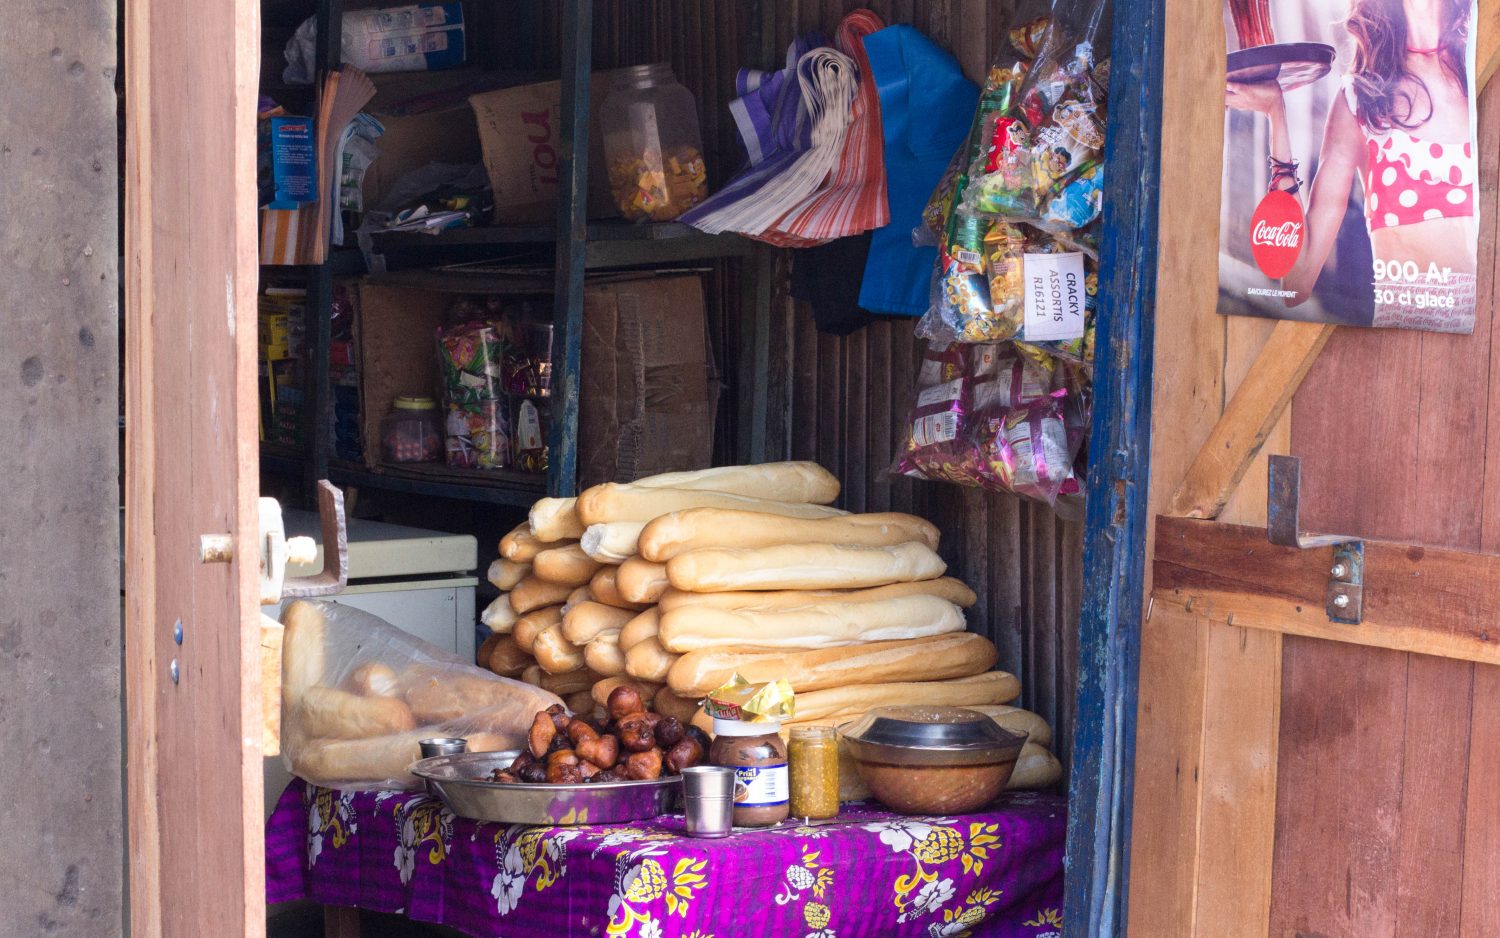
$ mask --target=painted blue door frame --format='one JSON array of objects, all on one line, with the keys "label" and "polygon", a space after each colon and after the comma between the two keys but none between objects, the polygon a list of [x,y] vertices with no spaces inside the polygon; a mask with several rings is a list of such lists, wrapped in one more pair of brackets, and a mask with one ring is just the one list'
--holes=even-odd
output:
[{"label": "painted blue door frame", "polygon": [[1162,0],[1114,0],[1103,222],[1093,423],[1090,447],[1075,739],[1069,793],[1065,923],[1066,938],[1111,938],[1125,933],[1129,875],[1129,850],[1146,543],[1159,183],[1164,10]]}]

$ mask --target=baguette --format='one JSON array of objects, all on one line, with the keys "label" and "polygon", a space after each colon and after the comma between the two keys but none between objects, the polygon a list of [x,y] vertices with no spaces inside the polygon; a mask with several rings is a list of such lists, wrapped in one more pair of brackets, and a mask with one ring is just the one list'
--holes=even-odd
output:
[{"label": "baguette", "polygon": [[463,719],[470,725],[481,721],[497,732],[506,732],[527,724],[536,711],[559,702],[555,696],[539,689],[524,687],[514,682],[479,676],[455,676],[452,672],[429,669],[407,683],[404,697],[421,726]]},{"label": "baguette", "polygon": [[411,708],[399,698],[384,696],[365,696],[324,686],[313,686],[305,692],[295,713],[304,736],[316,738],[355,739],[414,730],[417,724]]},{"label": "baguette", "polygon": [[663,686],[657,683],[641,681],[627,676],[617,676],[605,678],[595,683],[591,691],[596,704],[600,707],[606,707],[609,696],[617,687],[628,686],[636,690],[640,696],[644,705],[649,707],[655,697]]},{"label": "baguette", "polygon": [[750,548],[803,543],[833,543],[852,546],[886,546],[915,541],[936,550],[939,538],[938,529],[928,521],[911,515],[898,513],[857,514],[815,519],[788,518],[733,509],[693,508],[658,517],[647,524],[638,539],[639,553],[647,559],[656,562],[665,562],[682,553],[705,548]]},{"label": "baguette", "polygon": [[562,674],[582,669],[584,665],[582,650],[568,641],[563,635],[562,624],[548,627],[538,634],[534,642],[532,652],[541,668],[549,674]]},{"label": "baguette", "polygon": [[564,704],[570,714],[579,715],[592,715],[597,709],[592,697],[591,689],[585,689],[570,693],[564,697]]},{"label": "baguette", "polygon": [[1029,741],[1021,751],[1012,774],[1006,786],[1007,790],[1051,788],[1062,780],[1062,766],[1056,756],[1047,749]]},{"label": "baguette", "polygon": [[523,522],[503,537],[499,543],[499,552],[501,557],[521,564],[530,563],[538,553],[544,550],[567,546],[570,540],[544,541],[531,534],[528,522]]},{"label": "baguette", "polygon": [[681,590],[696,592],[739,590],[823,589],[849,587],[872,587],[901,582],[940,578],[947,566],[932,549],[916,541],[888,547],[850,547],[834,544],[804,544],[742,549],[710,548],[678,555],[666,564],[670,585]]},{"label": "baguette", "polygon": [[955,604],[933,596],[917,595],[862,603],[821,602],[794,609],[771,611],[714,609],[688,606],[661,614],[658,639],[668,651],[679,653],[722,647],[798,649],[828,648],[877,641],[910,639],[961,631],[966,627],[963,613]]},{"label": "baguette", "polygon": [[637,480],[633,484],[640,487],[708,490],[745,496],[822,504],[832,503],[837,497],[841,488],[837,478],[817,463],[808,461],[784,461],[754,465],[722,467],[660,474]]},{"label": "baguette", "polygon": [[512,633],[520,649],[528,653],[534,653],[535,639],[546,629],[562,623],[563,607],[554,605],[535,610],[520,617]]},{"label": "baguette", "polygon": [[590,585],[582,585],[573,590],[568,596],[562,607],[564,617],[574,608],[582,604],[594,600]]},{"label": "baguette", "polygon": [[633,521],[644,523],[671,512],[700,507],[739,509],[796,518],[815,518],[841,516],[845,512],[823,505],[750,497],[709,490],[646,487],[636,484],[603,483],[584,491],[578,498],[578,513],[586,525]]},{"label": "baguette", "polygon": [[785,678],[797,693],[853,684],[934,681],[980,674],[993,666],[999,654],[991,641],[973,633],[956,633],[916,639],[796,652],[713,649],[684,654],[671,668],[668,682],[675,692],[684,696],[708,694],[738,673],[751,684]]},{"label": "baguette", "polygon": [[511,606],[518,615],[522,615],[544,606],[563,603],[572,591],[572,587],[548,582],[533,575],[522,580],[509,594]]},{"label": "baguette", "polygon": [[622,521],[610,523],[589,525],[581,537],[580,546],[589,556],[604,563],[617,564],[636,554],[638,540],[646,523],[637,521]]},{"label": "baguette", "polygon": [[325,642],[326,620],[322,609],[313,602],[297,600],[287,605],[282,612],[281,621],[284,627],[282,662],[282,679],[283,711],[290,711],[308,689],[321,683],[326,669],[326,653]]},{"label": "baguette", "polygon": [[487,668],[489,657],[495,646],[499,641],[502,635],[498,633],[493,633],[484,640],[476,651],[475,656],[475,662],[478,666]]},{"label": "baguette", "polygon": [[659,633],[660,614],[657,607],[652,607],[639,614],[622,628],[619,641],[620,647],[626,651],[643,641],[649,638],[657,637]]},{"label": "baguette", "polygon": [[632,557],[620,565],[617,573],[616,582],[621,595],[627,600],[634,603],[655,603],[669,586],[666,565],[653,563],[638,557]]},{"label": "baguette", "polygon": [[654,682],[664,682],[680,656],[668,653],[654,636],[636,644],[626,651],[626,673],[638,679]]},{"label": "baguette", "polygon": [[513,588],[518,582],[530,573],[531,568],[529,563],[518,563],[502,557],[492,561],[488,569],[487,580],[499,590],[506,592]]},{"label": "baguette", "polygon": [[579,669],[574,671],[557,674],[544,673],[542,677],[542,688],[563,697],[581,691],[587,691],[603,677],[587,669]]},{"label": "baguette", "polygon": [[506,634],[512,631],[518,617],[512,605],[508,594],[501,594],[486,607],[481,614],[480,618],[481,622],[495,633],[500,634]]},{"label": "baguette", "polygon": [[1015,699],[1020,693],[1019,681],[1011,674],[1000,671],[987,671],[968,677],[935,681],[889,682],[833,687],[797,693],[795,722],[829,720],[838,723],[854,719],[872,709],[885,706],[951,706],[975,708],[1001,705]]},{"label": "baguette", "polygon": [[574,588],[587,584],[603,565],[587,555],[579,544],[574,543],[567,546],[540,551],[533,560],[533,576],[548,582]]},{"label": "baguette", "polygon": [[326,786],[350,785],[354,783],[413,785],[415,781],[407,772],[408,767],[420,758],[419,740],[431,734],[423,731],[356,739],[313,738],[289,752],[292,772],[298,776]]},{"label": "baguette", "polygon": [[618,566],[604,566],[589,583],[590,592],[596,601],[619,608],[629,609],[639,612],[649,607],[648,603],[634,603],[625,599],[619,590],[617,579]]},{"label": "baguette", "polygon": [[990,717],[1003,728],[1013,732],[1026,734],[1027,742],[1050,748],[1053,738],[1052,729],[1043,717],[1035,713],[1018,707],[1005,705],[968,705],[968,709],[984,713]]},{"label": "baguette", "polygon": [[577,498],[556,498],[544,497],[535,502],[529,512],[528,521],[530,533],[540,541],[551,542],[566,540],[577,540],[583,533],[584,527],[578,517],[576,509]]},{"label": "baguette", "polygon": [[662,613],[686,606],[767,611],[801,608],[819,602],[836,600],[842,603],[860,603],[908,596],[927,595],[939,597],[964,608],[972,607],[977,601],[977,595],[957,578],[940,577],[935,579],[898,583],[877,587],[847,590],[805,590],[757,591],[753,590],[709,593],[698,593],[668,588],[658,600]]},{"label": "baguette", "polygon": [[351,692],[367,696],[396,696],[399,692],[398,679],[395,670],[382,662],[372,661],[358,666],[345,681],[345,688]]},{"label": "baguette", "polygon": [[[406,787],[417,787],[417,780],[406,771],[411,764],[421,758],[419,741],[434,734],[429,728],[399,734],[359,739],[310,739],[291,758],[292,771],[298,776],[312,780],[321,785],[350,787],[394,784]],[[467,740],[469,752],[492,752],[513,747],[522,738],[516,733],[467,732],[458,734]]]},{"label": "baguette", "polygon": [[489,670],[501,676],[513,678],[521,675],[528,666],[533,663],[533,657],[521,648],[513,636],[500,636],[500,640],[493,647],[486,661]]},{"label": "baguette", "polygon": [[595,602],[585,602],[565,613],[562,623],[562,631],[565,638],[571,643],[578,646],[585,645],[601,633],[608,630],[619,630],[635,616],[631,610],[620,609]]},{"label": "baguette", "polygon": [[674,717],[685,725],[692,723],[701,709],[701,705],[698,699],[680,696],[668,688],[664,687],[657,692],[653,702],[653,708],[663,716]]},{"label": "baguette", "polygon": [[609,630],[599,634],[585,646],[584,653],[586,667],[604,677],[618,676],[625,673],[625,656],[619,645],[619,630]]}]

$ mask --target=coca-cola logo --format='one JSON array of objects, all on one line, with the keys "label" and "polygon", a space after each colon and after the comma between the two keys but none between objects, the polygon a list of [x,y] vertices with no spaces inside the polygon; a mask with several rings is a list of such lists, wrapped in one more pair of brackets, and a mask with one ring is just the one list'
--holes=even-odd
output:
[{"label": "coca-cola logo", "polygon": [[1304,240],[1304,216],[1301,204],[1292,195],[1280,190],[1272,190],[1262,199],[1252,217],[1250,233],[1251,251],[1258,267],[1268,278],[1281,279],[1293,268],[1301,252]]}]

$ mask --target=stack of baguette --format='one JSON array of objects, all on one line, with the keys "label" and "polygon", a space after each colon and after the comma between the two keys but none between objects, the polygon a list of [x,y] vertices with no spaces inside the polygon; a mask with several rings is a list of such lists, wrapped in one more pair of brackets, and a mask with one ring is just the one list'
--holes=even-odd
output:
[{"label": "stack of baguette", "polygon": [[[982,708],[1006,726],[1031,736],[1011,786],[1040,787],[1058,780],[1061,767],[1046,748],[1052,733],[1040,716],[1007,705],[1021,690],[1013,675],[993,669],[999,654],[989,639],[965,631],[964,609],[977,602],[972,589],[944,574],[935,525],[906,513],[851,514],[829,507],[839,494],[838,480],[814,462],[785,462],[666,474],[629,483],[596,485],[573,499],[541,499],[525,524],[506,536],[489,579],[506,593],[486,610],[484,620],[496,633],[482,651],[481,664],[561,694],[576,712],[602,703],[617,685],[632,683],[658,712],[711,728],[699,705],[704,695],[738,673],[752,683],[785,678],[797,693],[796,724],[843,724],[880,705],[952,705]],[[862,797],[854,772],[845,771],[845,797]]]}]

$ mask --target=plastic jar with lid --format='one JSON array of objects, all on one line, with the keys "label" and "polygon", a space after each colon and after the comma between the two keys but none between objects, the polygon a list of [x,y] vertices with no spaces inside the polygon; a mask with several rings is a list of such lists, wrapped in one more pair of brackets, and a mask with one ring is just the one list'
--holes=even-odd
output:
[{"label": "plastic jar with lid", "polygon": [[839,764],[837,739],[832,726],[798,726],[791,729],[789,742],[790,806],[791,815],[798,818],[823,819],[835,817],[839,811]]},{"label": "plastic jar with lid", "polygon": [[709,762],[714,765],[734,768],[736,777],[734,792],[733,823],[736,827],[762,827],[775,825],[790,815],[787,749],[779,734],[780,722],[747,722],[734,720],[714,719],[715,738],[709,751]]},{"label": "plastic jar with lid", "polygon": [[669,64],[659,63],[621,69],[614,73],[614,82],[600,109],[608,178],[614,199],[623,216],[632,221],[670,221],[706,198],[708,193],[702,141],[695,99],[678,81]]},{"label": "plastic jar with lid", "polygon": [[444,457],[444,438],[441,417],[435,400],[431,398],[403,396],[396,399],[392,411],[382,419],[381,430],[382,452],[384,459],[390,462],[405,463],[438,461]]}]

